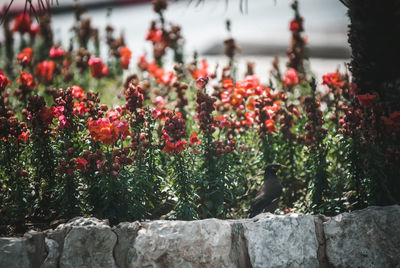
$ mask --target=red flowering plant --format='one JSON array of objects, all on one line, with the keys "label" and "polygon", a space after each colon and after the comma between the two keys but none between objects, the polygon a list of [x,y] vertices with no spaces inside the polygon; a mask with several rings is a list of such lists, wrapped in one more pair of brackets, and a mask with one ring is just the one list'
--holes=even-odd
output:
[{"label": "red flowering plant", "polygon": [[57,188],[57,157],[56,159],[57,151],[54,136],[51,130],[55,114],[53,107],[46,107],[46,103],[43,97],[35,95],[28,97],[27,109],[22,112],[27,122],[30,133],[30,164],[32,168],[32,178],[33,196],[31,202],[37,204],[32,213],[36,215],[48,215],[47,219],[51,221],[56,217],[59,206],[56,196]]},{"label": "red flowering plant", "polygon": [[339,121],[340,117],[344,114],[343,107],[350,106],[353,99],[352,92],[354,85],[350,82],[347,74],[342,74],[338,72],[328,73],[322,77],[322,82],[321,84],[327,86],[327,91],[321,95],[321,100],[327,104],[328,110],[332,112],[328,117],[334,124],[336,128],[339,128]]},{"label": "red flowering plant", "polygon": [[13,30],[15,32],[19,32],[20,34],[29,33],[31,32],[31,21],[30,17],[28,13],[22,13],[24,14],[20,14],[14,21]]},{"label": "red flowering plant", "polygon": [[20,122],[17,117],[8,100],[9,96],[5,89],[9,82],[6,76],[0,71],[0,149],[1,153],[0,157],[1,171],[1,176],[0,180],[1,186],[0,193],[2,200],[0,206],[1,216],[0,224],[8,223],[15,226],[15,232],[24,232],[26,229],[25,223],[26,221],[25,217],[28,212],[28,201],[24,198],[29,187],[29,183],[27,176],[29,175],[27,169],[28,163],[23,157],[26,152],[26,146],[29,134],[25,122]]},{"label": "red flowering plant", "polygon": [[[130,167],[134,163],[134,159],[130,154],[132,146],[125,146],[124,142],[128,137],[133,135],[130,131],[129,124],[115,110],[108,110],[105,106],[100,106],[107,118],[99,117],[96,119],[89,119],[88,124],[89,133],[94,143],[83,154],[81,158],[87,161],[79,160],[82,164],[86,163],[88,164],[78,166],[83,174],[88,185],[88,204],[92,207],[94,215],[103,218],[108,218],[111,222],[115,223],[122,219],[127,219],[132,217],[135,207],[132,194],[127,190],[130,188],[129,181],[133,182],[130,173]],[[104,144],[107,149],[102,149]]]},{"label": "red flowering plant", "polygon": [[18,81],[18,88],[14,90],[14,95],[17,99],[25,104],[28,96],[32,93],[37,84],[36,83],[32,74],[31,74],[21,71],[20,76],[17,81]]},{"label": "red flowering plant", "polygon": [[193,173],[185,158],[185,154],[184,153],[187,148],[186,133],[186,124],[185,119],[183,119],[180,113],[168,112],[164,124],[162,131],[162,139],[164,143],[163,151],[174,156],[172,163],[174,170],[172,177],[172,186],[178,201],[174,209],[176,215],[176,219],[185,220],[192,220],[197,218],[196,206],[194,202],[193,179]]},{"label": "red flowering plant", "polygon": [[109,74],[109,71],[107,65],[105,65],[99,57],[91,57],[88,62],[88,66],[89,64],[91,74],[94,78],[99,79]]},{"label": "red flowering plant", "polygon": [[119,48],[120,60],[120,64],[123,69],[128,69],[130,61],[132,56],[132,52],[131,51],[128,47],[124,46]]},{"label": "red flowering plant", "polygon": [[22,64],[22,66],[29,66],[31,64],[33,55],[33,49],[31,47],[27,47],[23,49],[20,54],[18,54],[17,58],[18,62]]},{"label": "red flowering plant", "polygon": [[55,62],[52,60],[46,60],[37,64],[35,74],[38,75],[42,83],[48,85],[52,83],[56,66]]},{"label": "red flowering plant", "polygon": [[[235,200],[231,191],[229,191],[229,185],[233,182],[234,178],[225,176],[230,172],[230,166],[233,164],[234,158],[232,153],[236,146],[236,142],[231,132],[225,128],[228,119],[220,116],[219,119],[220,123],[216,120],[212,114],[216,109],[215,102],[218,100],[205,93],[207,83],[201,83],[201,88],[197,91],[196,98],[197,105],[196,110],[196,116],[202,137],[200,149],[201,163],[197,172],[196,191],[199,198],[199,214],[200,218],[215,217],[220,217],[226,214],[230,200]],[[226,136],[226,140],[216,139],[213,134],[218,130],[218,138],[222,134]]]}]

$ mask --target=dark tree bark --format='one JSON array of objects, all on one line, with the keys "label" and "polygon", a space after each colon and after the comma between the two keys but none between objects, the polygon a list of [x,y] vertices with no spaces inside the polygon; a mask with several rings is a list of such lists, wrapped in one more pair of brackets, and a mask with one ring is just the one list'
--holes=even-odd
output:
[{"label": "dark tree bark", "polygon": [[379,94],[387,112],[392,112],[396,110],[400,110],[400,0],[349,0],[349,16],[351,20],[348,39],[352,49],[352,57],[350,65],[354,81],[361,90],[361,93],[367,93],[375,91]]}]

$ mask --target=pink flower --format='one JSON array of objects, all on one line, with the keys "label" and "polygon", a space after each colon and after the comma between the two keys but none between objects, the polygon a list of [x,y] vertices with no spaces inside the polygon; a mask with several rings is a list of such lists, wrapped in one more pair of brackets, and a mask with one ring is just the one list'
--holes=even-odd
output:
[{"label": "pink flower", "polygon": [[285,75],[284,82],[283,80],[284,85],[289,86],[294,86],[298,84],[299,82],[297,71],[293,68],[291,68],[287,70]]},{"label": "pink flower", "polygon": [[63,58],[65,56],[65,52],[63,48],[61,47],[54,47],[54,46],[50,48],[49,52],[49,56],[52,58]]}]

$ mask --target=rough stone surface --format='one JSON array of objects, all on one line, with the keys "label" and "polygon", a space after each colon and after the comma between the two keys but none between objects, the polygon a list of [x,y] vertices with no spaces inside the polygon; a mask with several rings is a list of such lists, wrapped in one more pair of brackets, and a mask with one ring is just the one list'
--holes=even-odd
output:
[{"label": "rough stone surface", "polygon": [[100,267],[110,268],[115,267],[127,268],[132,267],[230,267],[371,267],[400,267],[400,205],[384,207],[371,207],[363,210],[341,214],[330,219],[322,216],[296,215],[279,216],[266,213],[251,219],[229,220],[210,219],[190,222],[178,221],[162,221],[122,223],[112,228],[106,222],[91,218],[77,218],[52,230],[41,232],[30,232],[19,238],[0,238],[0,267],[17,268]]},{"label": "rough stone surface", "polygon": [[318,244],[315,231],[314,217],[310,215],[300,215],[294,214],[287,216],[276,216],[269,213],[258,215],[250,221],[244,222],[244,235],[247,241],[248,251],[252,267],[318,267],[318,260],[317,256]]},{"label": "rough stone surface", "polygon": [[327,246],[326,250],[329,261],[334,267],[400,267],[400,206],[396,205],[387,207],[371,207],[350,213],[344,213],[332,218],[324,224],[324,228]]},{"label": "rough stone surface", "polygon": [[116,267],[115,261],[113,255],[113,250],[117,240],[117,236],[111,229],[109,225],[95,218],[77,218],[64,225],[59,226],[58,228],[70,228],[70,229],[65,237],[63,249],[60,260],[60,268],[69,267],[73,268],[82,267],[107,267],[111,268]]},{"label": "rough stone surface", "polygon": [[137,234],[136,240],[134,246],[134,257],[128,267],[236,267],[230,258],[230,253],[232,245],[231,240],[231,225],[228,221],[224,221],[215,219],[208,219],[206,220],[188,222],[180,221],[161,221],[147,222],[143,223]]},{"label": "rough stone surface", "polygon": [[43,261],[46,255],[44,245],[44,241],[45,237],[44,233],[36,232],[32,231],[25,234],[24,237],[16,238],[0,238],[0,267],[6,267],[8,268],[13,267],[39,267]]},{"label": "rough stone surface", "polygon": [[25,238],[0,238],[0,267],[16,268],[25,267],[30,267],[30,262],[27,251],[26,247]]}]

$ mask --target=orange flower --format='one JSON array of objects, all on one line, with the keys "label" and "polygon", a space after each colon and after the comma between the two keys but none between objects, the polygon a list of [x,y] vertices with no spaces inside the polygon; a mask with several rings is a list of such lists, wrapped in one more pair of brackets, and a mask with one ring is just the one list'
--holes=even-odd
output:
[{"label": "orange flower", "polygon": [[108,118],[101,118],[97,120],[92,120],[88,122],[88,126],[90,134],[92,137],[94,141],[101,142],[105,145],[110,145],[114,143],[118,140],[119,136],[119,130],[116,124],[111,123]]},{"label": "orange flower", "polygon": [[17,59],[20,63],[25,64],[29,64],[31,62],[33,54],[33,49],[30,47],[25,47],[17,57]]},{"label": "orange flower", "polygon": [[227,89],[229,89],[233,87],[233,80],[231,79],[225,79],[223,82],[223,87]]},{"label": "orange flower", "polygon": [[120,56],[120,60],[121,66],[123,69],[127,69],[129,65],[132,55],[131,51],[128,47],[124,46],[122,48],[121,46],[119,50]]},{"label": "orange flower", "polygon": [[252,97],[251,96],[248,100],[248,102],[246,106],[247,109],[253,111],[255,108],[255,99]]},{"label": "orange flower", "polygon": [[207,69],[208,69],[208,65],[206,60],[204,58],[201,62],[201,68],[200,68],[194,70],[192,75],[193,79],[197,79],[196,80],[202,77],[203,78],[208,77],[209,75]]},{"label": "orange flower", "polygon": [[72,88],[72,94],[74,98],[79,100],[82,101],[85,97],[86,99],[86,95],[84,91],[80,86],[74,85],[70,87]]},{"label": "orange flower", "polygon": [[335,87],[340,87],[344,85],[344,81],[340,79],[340,76],[338,72],[334,72],[336,73],[328,73],[322,77],[323,81],[321,84],[324,85]]},{"label": "orange flower", "polygon": [[171,142],[167,140],[166,140],[164,149],[163,150],[164,152],[171,153],[179,153],[181,151],[185,150],[185,144],[187,144],[187,142],[185,141],[178,141],[175,143]]},{"label": "orange flower", "polygon": [[197,132],[194,132],[190,137],[190,146],[193,146],[195,144],[200,144],[201,142],[202,141],[198,139],[197,136],[198,135]]},{"label": "orange flower", "polygon": [[76,114],[78,114],[82,116],[82,115],[90,110],[89,108],[86,108],[86,104],[83,102],[79,102],[81,103],[74,103],[73,113]]},{"label": "orange flower", "polygon": [[33,89],[36,85],[35,81],[34,80],[33,75],[22,71],[20,72],[20,76],[17,81],[21,86],[25,86],[31,89]]},{"label": "orange flower", "polygon": [[150,28],[147,34],[146,39],[147,41],[151,41],[153,44],[156,43],[160,43],[163,39],[163,33],[161,28],[154,27],[156,28],[152,29]]},{"label": "orange flower", "polygon": [[265,124],[267,128],[268,132],[278,132],[278,131],[275,127],[275,125],[274,120],[270,119],[268,120],[267,121],[266,119]]},{"label": "orange flower", "polygon": [[242,120],[242,125],[253,125],[255,116],[255,113],[253,112],[245,112],[245,114],[246,120]]}]

